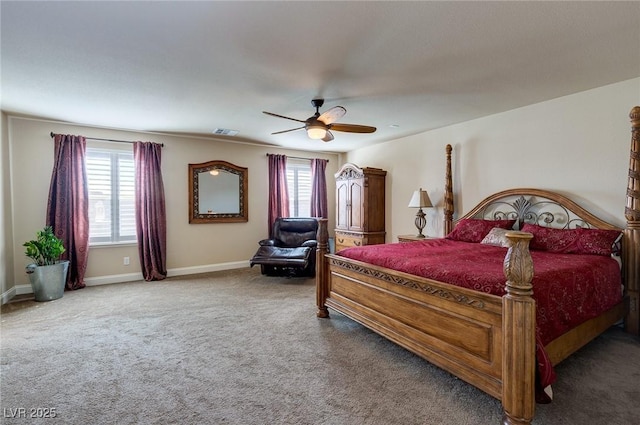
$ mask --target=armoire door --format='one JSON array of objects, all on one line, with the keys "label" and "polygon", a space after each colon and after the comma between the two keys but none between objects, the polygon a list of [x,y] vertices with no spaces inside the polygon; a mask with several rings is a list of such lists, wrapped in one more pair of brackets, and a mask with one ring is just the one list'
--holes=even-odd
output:
[{"label": "armoire door", "polygon": [[349,209],[348,207],[349,215],[349,230],[356,231],[364,231],[364,204],[363,193],[364,195],[363,179],[355,179],[353,180],[349,180]]},{"label": "armoire door", "polygon": [[336,228],[348,230],[349,224],[349,180],[341,180],[337,182],[336,189]]}]

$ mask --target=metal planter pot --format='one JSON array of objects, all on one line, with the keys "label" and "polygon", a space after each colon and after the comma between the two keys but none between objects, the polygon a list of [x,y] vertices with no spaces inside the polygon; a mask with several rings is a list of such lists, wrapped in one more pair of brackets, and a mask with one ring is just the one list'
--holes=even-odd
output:
[{"label": "metal planter pot", "polygon": [[29,276],[30,281],[36,301],[48,301],[58,299],[63,296],[65,287],[69,261],[61,261],[53,265],[39,266],[33,264],[27,265],[26,271]]}]

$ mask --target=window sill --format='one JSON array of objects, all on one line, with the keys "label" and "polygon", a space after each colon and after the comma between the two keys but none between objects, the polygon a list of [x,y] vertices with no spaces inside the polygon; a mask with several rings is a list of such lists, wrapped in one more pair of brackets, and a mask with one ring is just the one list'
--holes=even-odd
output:
[{"label": "window sill", "polygon": [[89,248],[108,248],[119,247],[134,246],[138,246],[137,241],[127,241],[125,242],[114,242],[116,243],[109,242],[95,243],[91,243],[89,244]]}]

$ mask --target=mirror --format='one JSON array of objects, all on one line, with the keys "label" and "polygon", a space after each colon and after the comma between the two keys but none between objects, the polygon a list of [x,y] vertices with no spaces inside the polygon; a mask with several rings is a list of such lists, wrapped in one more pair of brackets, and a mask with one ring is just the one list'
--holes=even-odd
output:
[{"label": "mirror", "polygon": [[205,163],[195,164],[189,164],[189,223],[230,222],[248,222],[248,173],[247,168],[238,166],[224,161],[210,161]]}]

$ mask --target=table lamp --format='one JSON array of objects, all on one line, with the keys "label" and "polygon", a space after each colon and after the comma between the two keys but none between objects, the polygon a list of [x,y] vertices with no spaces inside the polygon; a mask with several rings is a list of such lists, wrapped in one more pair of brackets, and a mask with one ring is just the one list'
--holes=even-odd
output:
[{"label": "table lamp", "polygon": [[425,238],[425,236],[422,232],[426,224],[425,214],[421,208],[427,208],[433,206],[427,192],[421,189],[414,192],[409,204],[408,207],[413,208],[417,208],[419,209],[416,215],[415,224],[418,230],[418,235],[415,237],[421,238]]}]

